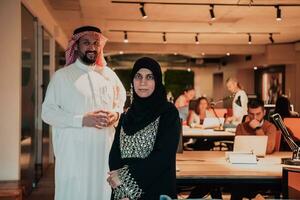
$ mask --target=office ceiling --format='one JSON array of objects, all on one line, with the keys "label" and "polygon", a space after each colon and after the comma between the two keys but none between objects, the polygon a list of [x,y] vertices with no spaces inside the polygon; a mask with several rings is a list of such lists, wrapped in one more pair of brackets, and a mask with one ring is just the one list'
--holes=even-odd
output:
[{"label": "office ceiling", "polygon": [[[252,54],[261,52],[264,47],[271,44],[269,33],[273,33],[274,44],[283,43],[292,43],[300,40],[300,1],[296,0],[180,0],[154,0],[134,1],[135,2],[144,2],[144,9],[148,17],[143,20],[140,10],[140,4],[128,3],[121,2],[134,2],[131,0],[126,1],[118,0],[122,3],[114,3],[109,0],[44,0],[53,15],[69,38],[74,28],[83,25],[95,25],[101,28],[105,36],[109,38],[108,46],[106,53],[117,53],[119,48],[122,52],[139,53],[155,53],[154,51],[169,53],[178,53],[187,54],[193,57],[202,57],[204,52],[208,55],[213,54],[218,55],[234,48],[236,53],[247,54]],[[276,21],[277,10],[273,5],[280,5],[283,4],[289,6],[280,6],[282,21]],[[211,21],[210,11],[210,4],[214,4],[214,12],[216,19]],[[124,43],[124,31],[127,31],[129,43]],[[175,4],[171,5],[165,4],[153,4],[153,2],[178,3],[181,5]],[[163,44],[163,32],[165,32],[167,44]],[[198,35],[199,44],[195,43],[196,32]],[[183,4],[199,4],[208,4],[206,5],[182,5]],[[216,4],[237,4],[229,6]],[[249,46],[249,32],[251,36],[251,43]],[[291,4],[298,4],[299,6],[291,6]],[[263,4],[267,6],[255,6]]]}]

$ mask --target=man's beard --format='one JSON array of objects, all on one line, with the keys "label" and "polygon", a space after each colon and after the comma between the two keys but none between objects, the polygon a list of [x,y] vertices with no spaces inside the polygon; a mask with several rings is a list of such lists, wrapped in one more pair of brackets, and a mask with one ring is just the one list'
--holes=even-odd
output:
[{"label": "man's beard", "polygon": [[[85,54],[81,54],[80,57],[81,61],[85,64],[90,65],[95,64],[97,59],[98,55],[96,51],[86,51]],[[93,53],[95,54],[94,58],[90,58],[88,57],[88,53]]]}]

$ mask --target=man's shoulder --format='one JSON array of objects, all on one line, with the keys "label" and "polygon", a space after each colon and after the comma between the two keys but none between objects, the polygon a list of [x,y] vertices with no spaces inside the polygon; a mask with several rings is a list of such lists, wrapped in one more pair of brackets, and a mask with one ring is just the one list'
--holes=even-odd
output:
[{"label": "man's shoulder", "polygon": [[250,127],[249,124],[249,122],[244,122],[239,124],[238,123],[237,128],[239,127],[241,128],[244,127],[242,128]]},{"label": "man's shoulder", "polygon": [[103,74],[105,74],[105,75],[110,77],[114,79],[118,78],[118,77],[114,70],[111,68],[107,66],[106,65],[103,69]]},{"label": "man's shoulder", "polygon": [[249,122],[244,122],[239,124],[238,124],[236,128],[236,135],[242,135],[247,134],[250,130],[251,132],[251,127],[249,126]]},{"label": "man's shoulder", "polygon": [[114,70],[108,66],[104,66],[103,68],[104,72],[108,73],[115,74]]},{"label": "man's shoulder", "polygon": [[267,120],[264,120],[263,126],[267,127],[270,128],[268,127],[276,128],[276,126],[274,124]]}]

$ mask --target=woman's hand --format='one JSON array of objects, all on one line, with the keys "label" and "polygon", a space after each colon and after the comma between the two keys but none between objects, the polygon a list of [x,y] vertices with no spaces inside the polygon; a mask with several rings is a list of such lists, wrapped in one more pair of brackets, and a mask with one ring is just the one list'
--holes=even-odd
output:
[{"label": "woman's hand", "polygon": [[[112,188],[114,189],[120,185],[122,184],[119,177],[118,172],[117,170],[113,170],[115,171],[108,172],[109,178],[108,176],[107,181]],[[126,198],[122,200],[127,200],[127,198]]]}]

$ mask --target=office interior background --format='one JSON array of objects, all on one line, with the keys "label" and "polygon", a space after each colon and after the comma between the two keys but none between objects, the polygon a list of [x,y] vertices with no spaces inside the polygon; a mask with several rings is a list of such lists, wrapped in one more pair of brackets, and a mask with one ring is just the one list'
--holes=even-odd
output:
[{"label": "office interior background", "polygon": [[[215,100],[228,96],[224,83],[228,77],[237,77],[247,93],[260,96],[266,103],[273,103],[268,94],[269,87],[273,83],[280,87],[281,92],[289,97],[296,111],[300,111],[300,89],[299,85],[300,69],[300,1],[294,0],[228,0],[224,1],[208,0],[201,1],[193,0],[180,1],[174,0],[154,1],[66,0],[0,0],[0,89],[1,93],[0,104],[0,180],[21,180],[30,190],[36,185],[37,181],[49,164],[54,162],[51,144],[51,129],[41,121],[41,104],[51,75],[58,69],[64,66],[64,51],[74,28],[83,25],[92,25],[100,27],[103,33],[109,40],[104,49],[105,57],[109,65],[120,75],[125,74],[137,58],[144,55],[149,55],[157,59],[162,65],[164,72],[180,71],[188,77],[193,77],[187,81],[193,83],[198,97],[204,95]],[[180,85],[182,80],[178,77],[165,84],[176,83]]]}]

